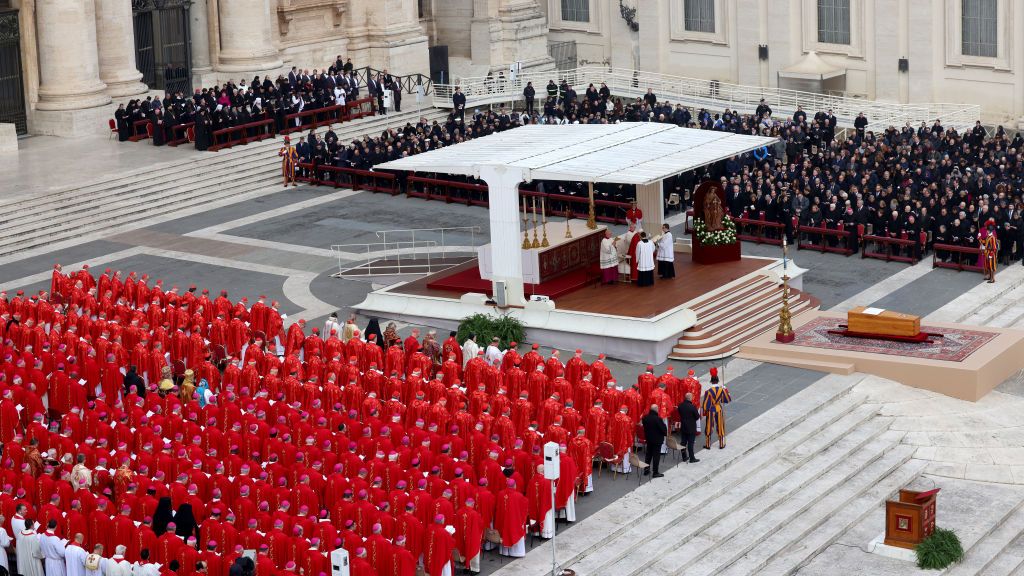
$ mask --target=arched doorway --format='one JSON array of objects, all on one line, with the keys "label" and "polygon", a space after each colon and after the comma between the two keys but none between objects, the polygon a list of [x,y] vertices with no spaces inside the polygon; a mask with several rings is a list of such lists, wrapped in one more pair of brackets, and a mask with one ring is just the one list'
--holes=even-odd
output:
[{"label": "arched doorway", "polygon": [[142,81],[153,89],[191,94],[191,51],[189,31],[189,10],[193,0],[132,0],[136,51],[136,64],[143,77]]}]

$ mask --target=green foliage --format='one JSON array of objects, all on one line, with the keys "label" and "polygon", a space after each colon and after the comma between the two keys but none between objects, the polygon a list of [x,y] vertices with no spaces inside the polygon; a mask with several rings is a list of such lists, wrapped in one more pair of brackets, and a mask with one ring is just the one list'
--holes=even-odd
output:
[{"label": "green foliage", "polygon": [[936,528],[932,534],[915,547],[918,568],[927,569],[944,569],[950,565],[961,561],[965,555],[959,538],[954,531],[940,528]]},{"label": "green foliage", "polygon": [[457,340],[463,344],[470,334],[476,334],[476,343],[484,347],[496,336],[500,339],[502,348],[508,347],[510,341],[523,342],[525,335],[525,326],[519,319],[509,315],[494,316],[480,313],[464,318],[460,323],[457,334]]}]

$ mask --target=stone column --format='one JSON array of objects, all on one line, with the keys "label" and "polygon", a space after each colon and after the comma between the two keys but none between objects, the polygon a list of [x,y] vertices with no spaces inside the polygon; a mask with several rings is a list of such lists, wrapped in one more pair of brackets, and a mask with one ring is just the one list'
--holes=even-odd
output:
[{"label": "stone column", "polygon": [[220,46],[218,70],[229,72],[267,72],[281,68],[283,63],[274,44],[272,36],[272,14],[270,0],[231,0],[219,2]]},{"label": "stone column", "polygon": [[111,98],[105,91],[107,87],[99,78],[95,5],[94,0],[37,0],[36,13],[40,77],[38,110],[59,111],[92,108],[111,103]]},{"label": "stone column", "polygon": [[95,0],[96,12],[96,31],[100,78],[107,86],[107,94],[113,97],[129,96],[146,92],[149,88],[140,81],[142,77],[136,66],[134,36],[133,14],[130,0]]},{"label": "stone column", "polygon": [[208,11],[208,0],[193,0],[189,13],[189,17],[191,48],[193,83],[193,87],[202,87],[202,76],[212,71],[210,51],[210,37]]},{"label": "stone column", "polygon": [[653,236],[661,233],[661,227],[664,221],[664,198],[662,189],[663,181],[659,181],[651,184],[636,186],[636,195],[637,205],[643,213],[642,228]]},{"label": "stone column", "polygon": [[489,197],[489,211],[492,264],[492,281],[496,290],[496,282],[504,282],[506,286],[507,304],[515,306],[525,303],[522,266],[520,221],[519,216],[519,185],[526,180],[521,170],[502,165],[481,166],[478,177],[488,183]]}]

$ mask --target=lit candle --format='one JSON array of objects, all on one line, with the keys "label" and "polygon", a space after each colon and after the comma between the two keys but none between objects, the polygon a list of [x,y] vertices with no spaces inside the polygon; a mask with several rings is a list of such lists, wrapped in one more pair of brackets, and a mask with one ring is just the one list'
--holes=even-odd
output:
[{"label": "lit candle", "polygon": [[536,208],[536,197],[532,197],[532,209],[534,217],[535,220],[536,218],[537,211]]},{"label": "lit candle", "polygon": [[541,201],[541,212],[542,218],[546,216],[545,204],[545,200],[542,196]]}]

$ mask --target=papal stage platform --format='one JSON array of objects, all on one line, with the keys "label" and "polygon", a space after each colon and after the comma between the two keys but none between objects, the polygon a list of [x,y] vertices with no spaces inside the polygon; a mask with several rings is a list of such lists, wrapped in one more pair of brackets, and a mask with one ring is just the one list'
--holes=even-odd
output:
[{"label": "papal stage platform", "polygon": [[[525,322],[529,341],[550,346],[569,346],[628,360],[660,363],[668,356],[684,331],[696,325],[698,315],[688,306],[721,291],[728,291],[761,276],[777,283],[781,280],[780,259],[744,258],[710,266],[694,263],[682,245],[677,245],[676,279],[656,282],[654,287],[598,286],[597,251],[602,233],[593,222],[569,222],[573,238],[563,240],[564,220],[548,221],[549,248],[523,250],[519,185],[533,180],[556,181],[609,182],[635,185],[646,231],[659,232],[664,218],[662,179],[769,145],[775,138],[688,129],[651,122],[609,125],[528,126],[381,164],[378,169],[471,176],[487,183],[489,203],[490,241],[472,262],[410,282],[371,292],[357,308],[361,313],[451,329],[462,319],[474,313],[511,314]],[[798,273],[789,274],[799,287]],[[535,302],[530,296],[546,296]]]}]

